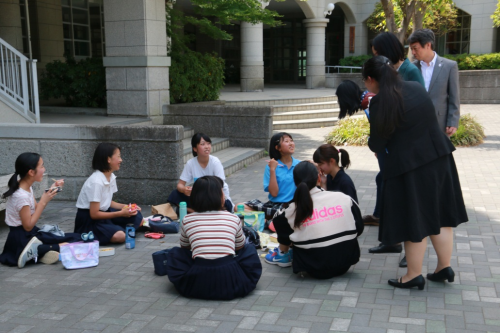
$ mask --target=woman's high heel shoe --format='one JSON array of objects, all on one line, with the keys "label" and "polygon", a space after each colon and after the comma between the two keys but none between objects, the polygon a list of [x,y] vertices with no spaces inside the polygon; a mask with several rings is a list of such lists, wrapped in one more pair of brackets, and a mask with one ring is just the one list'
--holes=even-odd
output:
[{"label": "woman's high heel shoe", "polygon": [[405,283],[402,282],[402,278],[398,279],[392,279],[388,280],[388,284],[395,287],[400,288],[407,288],[418,287],[419,290],[423,290],[425,285],[425,281],[424,276],[420,275]]},{"label": "woman's high heel shoe", "polygon": [[454,282],[455,273],[451,267],[447,267],[436,273],[428,273],[427,275],[427,279],[433,281],[437,282],[441,282],[447,280],[449,281],[447,282]]}]

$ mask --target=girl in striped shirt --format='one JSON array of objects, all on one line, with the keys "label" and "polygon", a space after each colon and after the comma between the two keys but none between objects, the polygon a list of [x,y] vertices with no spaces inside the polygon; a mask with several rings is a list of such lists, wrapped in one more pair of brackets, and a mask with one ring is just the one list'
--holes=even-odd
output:
[{"label": "girl in striped shirt", "polygon": [[255,288],[262,272],[262,266],[254,246],[245,243],[245,238],[240,220],[237,216],[224,210],[224,204],[225,200],[223,190],[224,181],[215,176],[203,176],[196,181],[191,192],[190,201],[195,212],[185,217],[181,228],[180,247],[174,247],[168,252],[167,271],[169,279],[183,296],[192,298],[228,300],[245,296]]}]

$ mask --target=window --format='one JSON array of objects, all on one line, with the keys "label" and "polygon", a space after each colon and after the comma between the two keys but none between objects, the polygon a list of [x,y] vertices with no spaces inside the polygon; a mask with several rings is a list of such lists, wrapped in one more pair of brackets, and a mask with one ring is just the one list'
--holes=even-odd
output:
[{"label": "window", "polygon": [[470,42],[471,20],[471,16],[462,10],[458,9],[457,19],[459,26],[457,30],[449,32],[443,36],[437,37],[437,54],[462,54],[470,52]]},{"label": "window", "polygon": [[91,56],[90,33],[90,20],[88,0],[61,0],[62,10],[63,31],[64,45],[64,54],[79,59],[89,57]]}]

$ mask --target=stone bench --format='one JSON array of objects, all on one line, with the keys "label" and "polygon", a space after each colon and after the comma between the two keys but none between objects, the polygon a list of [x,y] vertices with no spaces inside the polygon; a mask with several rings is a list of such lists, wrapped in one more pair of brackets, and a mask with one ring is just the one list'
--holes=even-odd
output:
[{"label": "stone bench", "polygon": [[[8,182],[10,178],[11,178],[13,174],[8,174],[10,175],[6,175],[0,176],[0,211],[2,211],[6,209],[6,204],[7,200],[5,199],[1,198],[4,192],[5,193],[8,189]],[[44,190],[49,187],[49,180],[48,182],[49,177],[46,173],[40,183],[34,183],[33,185],[33,189],[36,200],[40,198]]]}]

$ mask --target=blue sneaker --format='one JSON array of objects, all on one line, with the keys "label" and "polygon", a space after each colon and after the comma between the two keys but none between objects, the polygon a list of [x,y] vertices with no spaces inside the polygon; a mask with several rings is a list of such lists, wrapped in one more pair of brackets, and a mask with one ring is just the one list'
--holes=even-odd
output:
[{"label": "blue sneaker", "polygon": [[275,248],[275,250],[265,256],[265,261],[270,264],[274,264],[279,266],[282,267],[290,267],[292,264],[292,259],[290,250],[288,253],[280,254],[279,248]]}]

